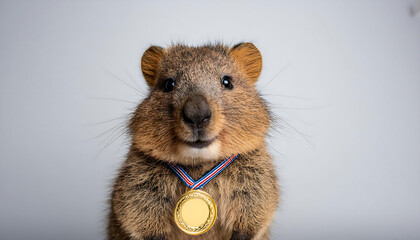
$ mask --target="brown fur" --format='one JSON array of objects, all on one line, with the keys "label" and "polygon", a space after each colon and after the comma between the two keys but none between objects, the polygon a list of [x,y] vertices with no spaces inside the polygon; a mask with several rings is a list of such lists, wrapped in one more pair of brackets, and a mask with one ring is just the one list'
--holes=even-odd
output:
[{"label": "brown fur", "polygon": [[[254,84],[260,73],[262,65],[261,55],[256,47],[251,43],[243,43],[231,48],[221,45],[211,45],[200,47],[192,47],[177,45],[165,49],[158,47],[150,47],[143,56],[141,65],[144,76],[150,87],[150,94],[142,102],[134,113],[129,126],[132,139],[131,148],[116,180],[112,195],[108,231],[108,239],[162,239],[168,240],[193,239],[268,239],[269,226],[279,200],[277,181],[271,158],[266,149],[265,139],[270,123],[269,112],[266,105],[256,90]],[[213,197],[218,207],[217,223],[207,232],[198,236],[189,236],[177,228],[173,220],[173,212],[176,202],[182,194],[189,190],[166,164],[170,162],[180,164],[195,179],[199,178],[228,156],[239,153],[240,157],[202,189]],[[211,119],[206,127],[204,139],[197,139],[189,126],[182,121],[181,110],[186,100],[194,94],[199,94],[205,97],[212,111]],[[213,141],[206,149],[193,149],[185,143],[199,140],[209,140]],[[163,92],[164,84],[166,78],[173,78],[176,82],[173,91]],[[233,89],[225,89],[220,80],[225,74],[232,77]]]}]

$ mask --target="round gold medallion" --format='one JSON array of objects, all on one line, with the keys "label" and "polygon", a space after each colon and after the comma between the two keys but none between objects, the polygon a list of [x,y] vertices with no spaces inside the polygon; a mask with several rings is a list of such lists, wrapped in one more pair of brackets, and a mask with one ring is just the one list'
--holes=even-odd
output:
[{"label": "round gold medallion", "polygon": [[210,229],[214,225],[217,215],[217,209],[216,205],[214,201],[209,194],[203,191],[199,190],[193,190],[188,192],[181,196],[175,207],[174,216],[175,222],[180,229],[184,232],[191,235],[199,235],[204,233]]}]

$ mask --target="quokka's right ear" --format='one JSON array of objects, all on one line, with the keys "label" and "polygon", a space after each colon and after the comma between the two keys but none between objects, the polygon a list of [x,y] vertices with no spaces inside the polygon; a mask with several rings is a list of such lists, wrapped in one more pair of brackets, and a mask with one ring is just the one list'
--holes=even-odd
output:
[{"label": "quokka's right ear", "polygon": [[230,50],[230,54],[234,59],[234,60],[238,62],[240,66],[247,76],[252,83],[256,82],[261,72],[262,68],[262,57],[260,52],[256,46],[253,43],[248,42],[242,43],[236,45]]},{"label": "quokka's right ear", "polygon": [[149,86],[154,86],[157,80],[159,65],[163,57],[164,53],[164,49],[160,47],[156,46],[150,46],[144,53],[141,59],[141,69],[144,77]]}]

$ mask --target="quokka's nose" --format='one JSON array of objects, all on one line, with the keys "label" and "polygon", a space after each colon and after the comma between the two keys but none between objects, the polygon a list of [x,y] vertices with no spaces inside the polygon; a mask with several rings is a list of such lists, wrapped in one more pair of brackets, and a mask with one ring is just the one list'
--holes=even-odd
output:
[{"label": "quokka's nose", "polygon": [[182,115],[183,121],[187,124],[192,128],[201,128],[205,127],[209,123],[211,116],[211,109],[205,97],[201,95],[194,95],[190,97],[189,97],[185,103],[182,109]]}]

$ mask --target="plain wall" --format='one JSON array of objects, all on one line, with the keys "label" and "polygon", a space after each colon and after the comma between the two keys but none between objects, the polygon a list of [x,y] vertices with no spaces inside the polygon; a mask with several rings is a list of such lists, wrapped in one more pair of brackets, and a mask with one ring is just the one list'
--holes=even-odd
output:
[{"label": "plain wall", "polygon": [[114,178],[127,150],[124,125],[130,113],[148,90],[139,68],[140,56],[151,45],[165,46],[179,42],[195,45],[218,41],[233,45],[238,42],[251,41],[261,50],[264,62],[263,72],[257,85],[279,120],[268,141],[279,175],[283,200],[273,223],[272,239],[298,240],[355,239],[361,240],[420,239],[420,16],[410,16],[410,7],[419,2],[412,0],[374,1],[307,1],[0,1],[0,239],[104,239],[108,196]]}]

